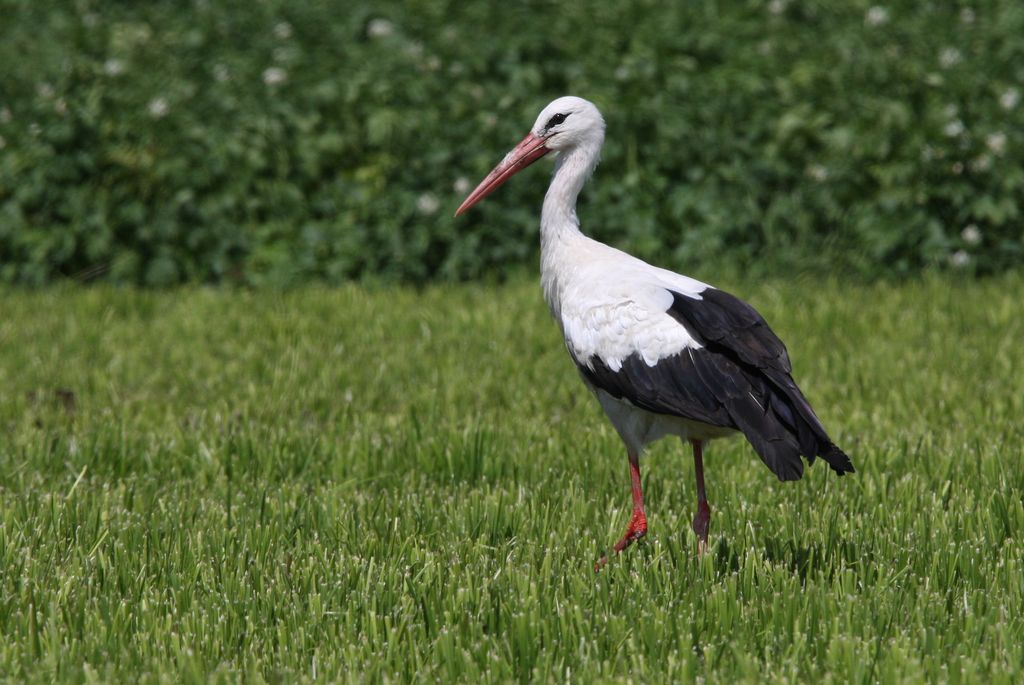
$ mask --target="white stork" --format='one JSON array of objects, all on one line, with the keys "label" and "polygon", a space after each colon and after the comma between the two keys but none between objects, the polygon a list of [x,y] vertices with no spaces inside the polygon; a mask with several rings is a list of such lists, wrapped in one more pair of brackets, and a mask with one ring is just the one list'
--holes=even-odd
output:
[{"label": "white stork", "polygon": [[[820,455],[838,475],[855,471],[849,457],[834,444],[791,376],[791,364],[785,347],[754,308],[732,295],[701,282],[652,265],[582,234],[575,208],[578,194],[598,163],[606,125],[597,108],[587,100],[566,95],[545,106],[529,133],[489,174],[457,209],[456,217],[477,203],[516,173],[550,152],[557,154],[553,177],[544,199],[541,218],[541,278],[545,299],[562,331],[569,354],[625,444],[630,465],[633,505],[631,522],[613,550],[620,552],[647,533],[639,460],[645,445],[670,434],[692,444],[699,507],[692,525],[698,537],[698,554],[706,552],[710,514],[704,484],[702,448],[706,441],[742,432],[766,465],[783,481],[800,479],[804,469],[801,456],[811,463]],[[608,560],[602,556],[597,569]]]}]

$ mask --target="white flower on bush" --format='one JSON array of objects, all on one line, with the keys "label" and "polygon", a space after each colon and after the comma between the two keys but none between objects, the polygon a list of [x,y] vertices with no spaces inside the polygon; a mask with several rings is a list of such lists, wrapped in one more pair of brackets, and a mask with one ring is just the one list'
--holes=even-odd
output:
[{"label": "white flower on bush", "polygon": [[785,0],[771,0],[768,7],[770,13],[777,16],[782,14],[785,10],[787,4]]},{"label": "white flower on bush", "polygon": [[288,75],[285,69],[278,67],[270,67],[263,71],[262,77],[265,84],[269,86],[276,86],[284,83],[288,80]]},{"label": "white flower on bush", "polygon": [[2,135],[1,137],[0,135],[0,149],[4,149],[6,146],[6,142]]},{"label": "white flower on bush", "polygon": [[384,38],[393,35],[394,31],[394,24],[389,20],[382,18],[378,18],[370,21],[367,27],[367,35],[372,38]]},{"label": "white flower on bush", "polygon": [[291,37],[293,33],[292,27],[287,21],[282,21],[275,25],[273,29],[273,33],[276,38],[280,40],[286,40]]},{"label": "white flower on bush", "polygon": [[104,72],[109,76],[117,76],[123,73],[124,69],[124,64],[120,59],[114,58],[110,58],[105,61],[103,67]]},{"label": "white flower on bush", "polygon": [[424,193],[417,198],[416,205],[417,210],[422,214],[427,215],[431,215],[437,212],[440,206],[439,200],[432,193]]},{"label": "white flower on bush", "polygon": [[949,260],[951,265],[956,268],[961,268],[965,267],[970,263],[971,259],[970,255],[965,250],[958,250],[951,255],[950,254]]},{"label": "white flower on bush", "polygon": [[217,82],[227,82],[230,78],[230,72],[227,66],[223,63],[219,63],[214,66],[212,71],[214,78]]},{"label": "white flower on bush", "polygon": [[152,99],[151,99],[147,106],[147,110],[151,117],[158,119],[165,117],[169,112],[170,107],[168,101],[162,97],[157,97]]},{"label": "white flower on bush", "polygon": [[944,68],[950,68],[960,63],[962,59],[961,53],[957,48],[951,47],[947,47],[940,52],[939,59],[939,64]]},{"label": "white flower on bush", "polygon": [[964,167],[963,162],[957,161],[951,165],[951,171],[956,175],[962,174]]},{"label": "white flower on bush", "polygon": [[1020,97],[1020,92],[1017,88],[1011,87],[1006,90],[1000,97],[1000,104],[1004,109],[1009,110],[1014,109],[1019,104],[1021,96]]},{"label": "white flower on bush", "polygon": [[961,233],[961,237],[966,244],[971,246],[979,244],[982,239],[982,235],[976,224],[970,224],[963,229]]},{"label": "white flower on bush", "polygon": [[1007,140],[1006,134],[1002,132],[996,132],[989,134],[986,138],[986,145],[991,152],[997,155],[1001,155],[1005,152]]},{"label": "white flower on bush", "polygon": [[865,17],[865,23],[871,26],[879,26],[888,22],[889,16],[889,12],[887,8],[878,5],[870,7]]},{"label": "white flower on bush", "polygon": [[956,137],[962,135],[965,131],[965,127],[963,123],[960,119],[954,119],[946,124],[943,130],[946,136],[951,137]]},{"label": "white flower on bush", "polygon": [[42,98],[47,99],[51,99],[55,95],[55,91],[54,87],[50,84],[46,82],[42,82],[37,85],[37,94]]},{"label": "white flower on bush", "polygon": [[975,17],[975,13],[973,9],[968,7],[961,9],[960,16],[961,21],[965,24],[970,24],[974,23]]},{"label": "white flower on bush", "polygon": [[7,106],[0,108],[0,122],[5,124],[12,122],[13,116],[10,109]]},{"label": "white flower on bush", "polygon": [[992,159],[990,155],[986,154],[981,154],[971,160],[970,165],[970,170],[977,172],[983,172],[989,170],[992,165]]},{"label": "white flower on bush", "polygon": [[469,192],[471,185],[469,180],[465,177],[458,177],[453,184],[453,188],[456,193],[461,195]]},{"label": "white flower on bush", "polygon": [[629,68],[624,65],[620,65],[614,72],[614,76],[617,80],[621,81],[625,81],[629,79],[631,74]]},{"label": "white flower on bush", "polygon": [[806,170],[806,174],[815,181],[824,182],[829,177],[828,169],[824,165],[815,163],[808,166]]}]

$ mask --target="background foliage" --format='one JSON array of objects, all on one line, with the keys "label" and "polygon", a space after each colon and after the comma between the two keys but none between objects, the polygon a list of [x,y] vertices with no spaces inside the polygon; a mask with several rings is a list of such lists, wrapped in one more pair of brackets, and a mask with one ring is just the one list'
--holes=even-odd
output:
[{"label": "background foliage", "polygon": [[595,100],[609,120],[609,140],[598,180],[585,194],[583,218],[587,231],[668,266],[693,269],[701,262],[744,269],[908,273],[930,266],[988,272],[1016,265],[1024,250],[1020,209],[1024,196],[1024,4],[1011,0],[981,3],[764,1],[660,3],[647,0],[483,3],[326,0],[311,3],[196,0],[190,3],[0,0],[0,281],[37,284],[64,277],[162,285],[188,280],[283,284],[303,280],[468,278],[515,269],[535,258],[536,220],[546,173],[528,173],[462,220],[450,218],[461,197],[522,134],[548,99],[569,92]]}]

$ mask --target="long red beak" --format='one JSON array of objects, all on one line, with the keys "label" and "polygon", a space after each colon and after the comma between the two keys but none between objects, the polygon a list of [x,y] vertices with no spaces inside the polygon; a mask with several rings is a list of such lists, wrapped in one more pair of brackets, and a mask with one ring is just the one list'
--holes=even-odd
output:
[{"label": "long red beak", "polygon": [[505,157],[472,192],[463,202],[455,213],[456,218],[494,191],[515,174],[547,154],[550,150],[545,147],[545,139],[541,138],[530,133],[512,150]]}]

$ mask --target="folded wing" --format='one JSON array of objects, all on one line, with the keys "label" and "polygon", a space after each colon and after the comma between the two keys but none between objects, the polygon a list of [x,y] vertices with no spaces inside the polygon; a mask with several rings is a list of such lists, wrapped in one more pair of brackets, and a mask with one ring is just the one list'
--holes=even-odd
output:
[{"label": "folded wing", "polygon": [[[763,461],[782,480],[799,479],[803,472],[802,455],[811,463],[819,455],[840,475],[854,470],[850,460],[830,439],[817,416],[791,376],[791,365],[785,346],[751,306],[728,293],[709,287],[697,296],[670,291],[672,303],[664,313],[683,329],[678,334],[688,343],[673,351],[660,340],[661,350],[671,352],[656,359],[640,348],[625,356],[609,360],[594,352],[582,359],[574,353],[579,368],[590,383],[616,397],[653,413],[672,415],[718,427],[733,428],[743,432]],[[643,340],[638,340],[636,348],[643,347]]]}]

